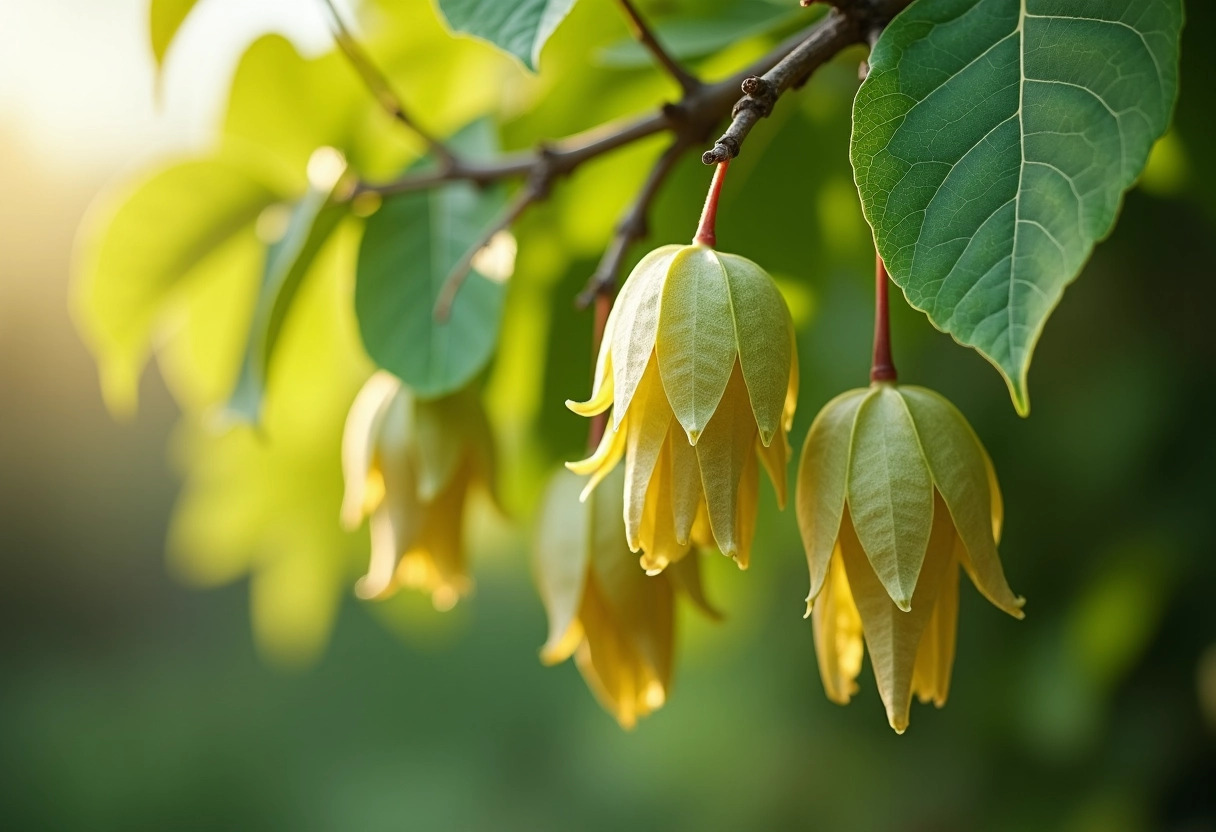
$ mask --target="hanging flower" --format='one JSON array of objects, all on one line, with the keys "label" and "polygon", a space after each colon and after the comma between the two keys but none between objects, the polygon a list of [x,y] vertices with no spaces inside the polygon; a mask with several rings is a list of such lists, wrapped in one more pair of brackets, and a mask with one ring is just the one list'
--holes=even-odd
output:
[{"label": "hanging flower", "polygon": [[764,466],[784,507],[790,430],[796,402],[798,378],[793,328],[788,308],[771,277],[753,261],[696,243],[661,247],[642,259],[625,282],[607,323],[598,359],[592,396],[586,403],[566,403],[574,412],[591,417],[612,408],[611,424],[591,458],[567,466],[577,473],[592,476],[583,494],[588,494],[625,457],[624,514],[628,543],[648,572],[657,572],[684,556],[692,543],[716,546],[746,569],[756,520],[759,463]]},{"label": "hanging flower", "polygon": [[1021,619],[1024,600],[1011,593],[997,551],[1004,509],[992,463],[965,418],[944,397],[923,388],[883,382],[839,395],[819,413],[807,437],[798,471],[797,514],[810,568],[811,587],[808,603],[821,676],[829,699],[844,705],[856,691],[865,640],[890,725],[901,734],[907,727],[912,695],[940,706],[946,701],[954,656],[958,610],[959,568],[965,570],[981,593],[1002,610]]},{"label": "hanging flower", "polygon": [[419,400],[394,375],[379,370],[361,388],[348,414],[343,436],[342,457],[345,486],[341,520],[348,529],[356,529],[365,517],[370,518],[371,558],[368,572],[356,585],[360,598],[387,598],[403,586],[428,591],[437,610],[450,609],[472,586],[465,567],[462,530],[466,497],[474,483],[489,488],[492,477],[492,444],[486,419],[476,393],[471,388],[436,400]]},{"label": "hanging flower", "polygon": [[549,637],[541,651],[541,660],[550,666],[573,656],[581,674],[601,704],[625,728],[633,727],[637,719],[659,708],[667,699],[672,673],[676,598],[681,594],[715,617],[702,592],[697,555],[686,557],[659,576],[645,576],[629,550],[620,520],[622,510],[620,473],[613,474],[606,486],[581,504],[578,497],[583,484],[572,474],[563,471],[555,475],[546,492],[540,512],[534,555],[534,573],[549,619]]}]

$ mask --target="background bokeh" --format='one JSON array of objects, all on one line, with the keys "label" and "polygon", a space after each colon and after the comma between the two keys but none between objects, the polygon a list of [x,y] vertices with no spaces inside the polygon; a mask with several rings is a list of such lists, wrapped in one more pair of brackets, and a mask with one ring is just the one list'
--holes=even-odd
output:
[{"label": "background bokeh", "polygon": [[[1019,420],[993,369],[901,305],[893,323],[901,378],[941,390],[967,414],[993,456],[1007,499],[1004,563],[1014,589],[1028,597],[1026,621],[1014,622],[964,588],[954,682],[947,708],[915,707],[905,736],[889,731],[867,668],[855,703],[842,709],[823,698],[803,609],[807,575],[792,515],[779,515],[766,489],[752,570],[742,576],[723,558],[708,562],[708,588],[729,616],[716,625],[685,611],[675,689],[668,705],[627,734],[599,709],[571,664],[547,670],[536,660],[546,627],[527,567],[530,515],[547,471],[583,448],[586,425],[560,404],[588,387],[590,320],[571,305],[615,218],[660,145],[653,141],[590,164],[520,225],[521,254],[487,397],[503,450],[508,521],[481,510],[474,520],[475,597],[443,616],[415,597],[375,606],[353,600],[367,538],[337,531],[336,432],[368,360],[305,350],[309,334],[351,341],[346,278],[357,232],[339,236],[307,290],[281,384],[270,391],[268,437],[207,431],[180,355],[145,373],[137,416],[117,422],[103,406],[94,363],[70,320],[69,286],[74,236],[93,197],[115,178],[209,146],[240,54],[263,31],[282,32],[308,57],[330,48],[319,2],[207,0],[183,31],[155,97],[144,0],[0,0],[0,820],[5,829],[597,829],[1216,830],[1216,447],[1211,426],[1216,407],[1216,154],[1213,142],[1214,17],[1210,3],[1190,3],[1176,128],[1160,145],[1118,223],[1048,325],[1031,374],[1033,416]],[[718,229],[722,246],[761,261],[781,280],[800,327],[803,388],[794,441],[832,394],[866,382],[873,257],[847,169],[848,114],[860,53],[851,53],[821,73],[756,130],[732,171]],[[428,106],[447,131],[458,117],[493,112],[510,147],[648,107],[673,91],[658,75],[596,58],[627,34],[610,3],[583,1],[549,46],[535,81],[473,43],[460,44],[496,80],[442,91],[455,102]],[[400,48],[392,27],[439,32],[428,3],[409,0],[365,18],[365,30],[399,80],[451,60],[447,53]],[[653,240],[678,242],[691,232],[709,172],[688,158],[657,204]],[[752,37],[697,65],[709,76],[726,74],[765,47]],[[391,138],[365,162],[373,171],[404,163],[417,149]],[[657,18],[716,13],[732,2],[648,4]],[[276,105],[303,118],[330,100],[309,89]],[[332,95],[362,94],[349,78]]]}]

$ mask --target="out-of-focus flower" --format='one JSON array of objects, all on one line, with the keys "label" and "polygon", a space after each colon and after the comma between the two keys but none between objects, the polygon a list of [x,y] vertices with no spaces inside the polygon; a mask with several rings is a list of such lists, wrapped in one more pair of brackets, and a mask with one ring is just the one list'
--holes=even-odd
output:
[{"label": "out-of-focus flower", "polygon": [[932,390],[883,382],[837,396],[816,416],[803,450],[797,481],[797,514],[810,568],[811,588],[808,601],[820,671],[828,698],[843,705],[855,694],[865,640],[890,725],[899,733],[907,728],[912,695],[940,706],[946,702],[955,649],[960,565],[985,597],[1011,615],[1021,619],[1024,600],[1014,595],[1006,581],[997,551],[1003,516],[1001,496],[991,461],[968,423],[955,407]]},{"label": "out-of-focus flower", "polygon": [[612,425],[591,458],[567,466],[576,473],[592,475],[583,495],[588,494],[625,456],[624,513],[628,543],[633,552],[643,551],[642,566],[652,574],[685,556],[691,544],[708,545],[712,543],[746,569],[756,520],[758,461],[764,465],[784,507],[789,453],[788,437],[797,397],[798,374],[792,322],[785,302],[771,277],[752,261],[698,244],[662,246],[642,259],[625,282],[607,323],[590,401],[567,405],[579,415],[594,416],[612,408]]},{"label": "out-of-focus flower", "polygon": [[380,370],[362,387],[349,412],[343,436],[342,453],[345,490],[342,508],[343,525],[356,529],[365,517],[370,518],[371,558],[367,574],[357,583],[356,592],[362,598],[387,598],[402,586],[428,591],[437,610],[449,609],[472,587],[465,566],[462,529],[465,501],[473,484],[491,487],[493,456],[489,427],[475,390],[469,389],[435,400],[418,400],[395,376]]},{"label": "out-of-focus flower", "polygon": [[611,474],[608,484],[580,504],[581,481],[574,475],[560,470],[549,484],[540,509],[534,555],[534,575],[549,618],[549,636],[540,653],[543,663],[553,665],[573,655],[582,676],[603,707],[626,729],[663,704],[667,698],[672,672],[676,598],[680,593],[714,618],[719,614],[706,602],[701,583],[698,555],[689,556],[657,576],[644,575],[627,544],[621,522],[621,473]]}]

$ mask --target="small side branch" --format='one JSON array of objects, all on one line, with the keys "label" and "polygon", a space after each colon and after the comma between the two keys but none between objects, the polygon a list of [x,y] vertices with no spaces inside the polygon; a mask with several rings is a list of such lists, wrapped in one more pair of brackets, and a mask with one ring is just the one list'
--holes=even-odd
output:
[{"label": "small side branch", "polygon": [[379,104],[389,115],[419,137],[427,146],[432,155],[445,167],[455,163],[454,154],[441,142],[418,124],[407,112],[400,97],[385,74],[378,68],[347,27],[332,0],[322,0],[329,14],[335,42]]},{"label": "small side branch", "polygon": [[610,297],[615,292],[622,266],[632,245],[646,237],[649,233],[648,222],[650,208],[674,166],[689,148],[690,142],[677,140],[668,147],[655,163],[642,187],[617,225],[614,233],[597,267],[578,298],[578,306],[585,307],[598,297]]},{"label": "small side branch", "polygon": [[480,238],[469,248],[446,278],[439,292],[433,312],[435,319],[441,322],[446,321],[450,315],[452,306],[461,287],[471,271],[477,255],[490,244],[495,236],[500,232],[510,228],[532,204],[542,199],[547,195],[543,185],[527,184],[518,192],[499,217],[484,230]]},{"label": "small side branch", "polygon": [[688,95],[700,88],[701,82],[676,61],[665,49],[641,16],[632,0],[617,0],[629,22],[633,35],[650,53],[655,60],[680,86],[684,94]]}]

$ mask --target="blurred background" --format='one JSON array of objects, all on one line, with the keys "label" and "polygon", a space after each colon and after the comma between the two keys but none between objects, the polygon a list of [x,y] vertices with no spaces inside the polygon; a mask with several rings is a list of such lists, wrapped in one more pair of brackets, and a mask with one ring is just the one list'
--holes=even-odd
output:
[{"label": "blurred background", "polygon": [[[905,736],[889,730],[868,667],[853,705],[840,709],[823,697],[803,608],[807,575],[792,513],[779,514],[766,485],[752,569],[744,576],[722,557],[707,562],[709,591],[728,616],[716,624],[683,610],[676,684],[667,706],[627,733],[599,708],[570,663],[547,670],[536,660],[546,623],[527,570],[531,513],[548,470],[581,451],[587,426],[560,405],[588,389],[590,321],[572,302],[660,143],[650,142],[591,163],[519,226],[520,256],[487,397],[503,451],[509,520],[480,509],[472,524],[475,596],[448,614],[413,596],[378,605],[355,601],[350,588],[365,564],[367,536],[338,530],[337,438],[347,406],[370,367],[352,333],[348,278],[358,233],[340,235],[309,283],[270,402],[266,436],[206,429],[207,386],[172,334],[141,384],[138,414],[116,420],[102,402],[95,363],[74,326],[70,293],[74,238],[94,198],[136,173],[211,148],[230,94],[299,118],[282,131],[307,149],[330,139],[307,120],[335,96],[347,100],[386,148],[365,154],[364,169],[384,175],[418,152],[377,117],[348,68],[332,56],[322,5],[301,0],[208,0],[187,20],[158,87],[147,39],[147,0],[0,0],[0,826],[11,829],[579,829],[1216,830],[1216,446],[1210,425],[1216,402],[1216,171],[1211,4],[1190,4],[1177,117],[1118,223],[1048,325],[1031,376],[1033,416],[1019,420],[995,371],[901,304],[893,323],[900,378],[941,390],[969,417],[993,457],[1007,498],[1003,559],[1013,588],[1028,598],[1024,623],[1002,616],[965,583],[951,701],[943,711],[917,705]],[[794,444],[829,397],[867,381],[872,255],[847,164],[848,119],[860,51],[829,65],[756,130],[732,171],[719,224],[721,247],[758,259],[779,278],[799,324],[803,387]],[[546,49],[537,79],[470,40],[450,41],[427,2],[386,2],[360,9],[361,31],[411,99],[417,74],[448,65],[489,74],[441,89],[448,100],[426,108],[446,133],[476,113],[491,113],[510,148],[650,107],[675,91],[636,59],[612,4],[583,0]],[[707,77],[725,76],[800,22],[784,5],[644,3]],[[709,171],[686,158],[656,206],[652,243],[683,240],[692,232]],[[321,68],[317,88],[277,80],[240,55],[268,31],[284,36],[252,47],[285,51],[284,66]],[[308,350],[318,331],[345,351]]]}]

